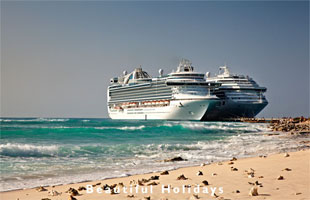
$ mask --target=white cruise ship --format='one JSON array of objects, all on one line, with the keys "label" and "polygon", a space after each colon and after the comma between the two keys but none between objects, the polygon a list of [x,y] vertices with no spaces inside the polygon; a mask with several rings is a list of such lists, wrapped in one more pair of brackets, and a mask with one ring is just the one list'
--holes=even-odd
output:
[{"label": "white cruise ship", "polygon": [[206,82],[204,74],[195,72],[193,67],[189,61],[183,59],[180,63],[176,72],[173,72],[167,75],[163,75],[163,70],[159,70],[159,77],[153,78],[140,68],[137,68],[132,72],[128,74],[124,71],[123,75],[112,79],[107,91],[108,112],[111,119],[154,119],[177,120],[201,120],[204,115],[207,115],[208,111],[214,107],[219,102],[219,98],[211,94],[215,87],[219,87],[219,84]]},{"label": "white cruise ship", "polygon": [[206,114],[203,118],[203,120],[222,120],[236,118],[244,117],[251,118],[256,116],[259,112],[265,108],[268,103],[263,93],[266,92],[266,87],[261,87],[251,78],[247,76],[241,75],[234,75],[229,72],[229,69],[226,65],[219,68],[220,74],[214,77],[210,77],[208,72],[206,78],[208,83],[221,83],[221,86],[213,93],[221,99],[221,103],[216,106],[211,113]]}]

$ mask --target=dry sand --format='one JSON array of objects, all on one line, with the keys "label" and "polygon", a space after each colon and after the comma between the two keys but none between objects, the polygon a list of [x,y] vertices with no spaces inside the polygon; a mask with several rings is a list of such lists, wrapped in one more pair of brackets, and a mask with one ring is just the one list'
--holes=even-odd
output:
[{"label": "dry sand", "polygon": [[[304,151],[292,152],[286,158],[284,153],[265,157],[260,157],[241,159],[219,163],[214,163],[209,165],[190,167],[169,171],[169,175],[160,175],[160,173],[154,173],[97,181],[66,185],[51,187],[46,187],[47,191],[38,192],[36,189],[26,189],[0,193],[1,200],[40,200],[46,198],[54,200],[65,200],[70,199],[69,194],[65,192],[71,187],[77,189],[81,186],[94,185],[92,184],[101,183],[100,187],[95,185],[93,193],[89,194],[85,190],[79,191],[80,195],[73,197],[79,200],[128,199],[148,199],[144,197],[150,197],[150,199],[195,199],[193,190],[199,183],[200,187],[199,199],[282,199],[310,199],[310,174],[309,170],[310,158],[310,150],[302,150]],[[155,182],[159,185],[154,185],[152,193],[150,193],[151,186],[140,186],[138,195],[133,187],[133,193],[126,194],[121,190],[120,194],[108,194],[104,191],[100,194],[94,190],[101,187],[106,184],[110,185],[115,184],[122,183],[129,188],[130,181],[138,182],[138,179],[148,179],[155,175],[159,176],[159,180],[151,180],[144,185]],[[252,187],[257,187],[258,191],[258,196],[249,196],[249,192]],[[171,191],[169,195],[166,191],[163,195],[162,190],[163,185],[171,185]],[[62,195],[54,196],[49,196],[49,192],[53,190],[58,191]],[[185,188],[185,193],[182,192],[182,185],[191,185],[190,193],[187,192],[189,188]],[[188,180],[176,180],[182,173]],[[140,188],[148,188],[148,194],[142,194]],[[179,188],[180,192],[176,195],[172,189]],[[204,179],[209,182],[209,186],[203,186]],[[215,190],[216,197],[212,196],[211,189]],[[254,171],[254,177],[251,178],[251,167]],[[263,185],[252,186],[257,181]],[[203,175],[197,176],[197,171],[201,171]],[[283,180],[278,180],[279,175],[283,177]],[[129,197],[126,195],[134,195],[134,197]],[[208,189],[208,193],[202,193],[207,191]]]}]

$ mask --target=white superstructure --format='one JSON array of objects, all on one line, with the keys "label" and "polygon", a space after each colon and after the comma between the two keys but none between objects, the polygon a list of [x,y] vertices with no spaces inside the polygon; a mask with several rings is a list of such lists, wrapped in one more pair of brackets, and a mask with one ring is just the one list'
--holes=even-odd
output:
[{"label": "white superstructure", "polygon": [[212,83],[207,83],[203,73],[194,72],[193,67],[189,61],[183,59],[180,63],[176,72],[173,72],[167,75],[163,75],[163,70],[159,71],[160,75],[159,77],[153,78],[140,68],[137,68],[129,74],[125,71],[122,76],[111,79],[111,82],[107,92],[108,110],[110,118],[115,119],[151,119],[186,120],[199,120],[212,108],[218,103],[219,98],[209,92],[220,85]]},{"label": "white superstructure", "polygon": [[220,98],[221,102],[211,114],[205,116],[203,120],[221,120],[230,118],[247,117],[255,117],[268,103],[264,94],[267,89],[258,85],[253,79],[247,76],[241,75],[235,75],[230,73],[229,69],[226,65],[220,67],[219,70],[220,70],[219,75],[212,77],[211,78],[209,72],[206,79],[208,83],[221,83],[221,85],[214,93]]}]

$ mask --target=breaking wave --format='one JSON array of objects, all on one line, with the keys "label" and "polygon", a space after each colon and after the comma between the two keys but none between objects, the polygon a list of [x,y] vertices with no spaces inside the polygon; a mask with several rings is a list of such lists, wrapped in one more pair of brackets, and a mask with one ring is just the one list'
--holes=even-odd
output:
[{"label": "breaking wave", "polygon": [[169,127],[178,126],[178,125],[188,129],[195,130],[203,130],[222,131],[239,131],[254,132],[258,132],[269,131],[268,125],[267,127],[266,124],[250,124],[231,122],[168,122],[163,125]]},{"label": "breaking wave", "polygon": [[101,130],[105,129],[109,129],[124,130],[139,130],[145,128],[145,126],[143,125],[139,126],[131,126],[117,127],[95,127],[95,129],[103,129]]},{"label": "breaking wave", "polygon": [[[180,121],[130,121],[99,119],[54,119],[38,118],[36,119],[1,119],[1,132],[0,151],[1,165],[0,172],[3,176],[0,180],[0,191],[51,184],[58,184],[102,178],[111,178],[111,176],[120,176],[124,174],[136,174],[199,164],[203,162],[219,161],[228,159],[233,156],[245,157],[285,151],[300,147],[300,141],[282,137],[264,135],[270,131],[267,124],[258,124],[227,122],[202,122]],[[188,161],[173,163],[158,162],[171,157],[180,156]]]},{"label": "breaking wave", "polygon": [[0,121],[1,122],[65,122],[70,120],[71,119],[61,118],[8,118],[10,119],[5,118],[1,118]]},{"label": "breaking wave", "polygon": [[6,144],[0,144],[0,155],[4,156],[19,157],[29,157],[48,156],[52,156],[56,154],[54,153],[57,153],[58,148],[56,145],[46,146],[35,145],[27,144],[14,144],[8,143]]}]

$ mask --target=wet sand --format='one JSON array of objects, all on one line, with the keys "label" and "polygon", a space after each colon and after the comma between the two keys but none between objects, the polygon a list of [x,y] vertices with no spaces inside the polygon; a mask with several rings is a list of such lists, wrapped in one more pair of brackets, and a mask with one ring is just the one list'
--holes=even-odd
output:
[{"label": "wet sand", "polygon": [[[251,158],[246,158],[200,166],[187,167],[169,171],[167,175],[161,175],[160,172],[133,176],[88,182],[50,187],[45,187],[46,191],[37,191],[37,189],[29,189],[12,191],[0,193],[0,200],[20,200],[49,199],[53,200],[72,199],[84,200],[121,199],[150,199],[251,199],[310,199],[310,150],[300,150],[302,151],[277,154]],[[69,192],[65,192],[70,188],[75,188],[79,194],[71,198]],[[113,194],[109,193],[114,184],[118,185],[114,188],[117,194]],[[78,187],[84,187],[89,189],[85,190],[78,191]],[[55,196],[51,196],[51,191],[56,191]],[[258,196],[250,196],[249,192],[252,188],[252,195]],[[94,193],[89,193],[92,188]],[[142,193],[142,189],[147,193]],[[257,194],[254,192],[257,188]],[[180,177],[183,173],[184,177]],[[120,187],[120,191],[116,190]],[[136,185],[139,185],[137,190]]]}]

